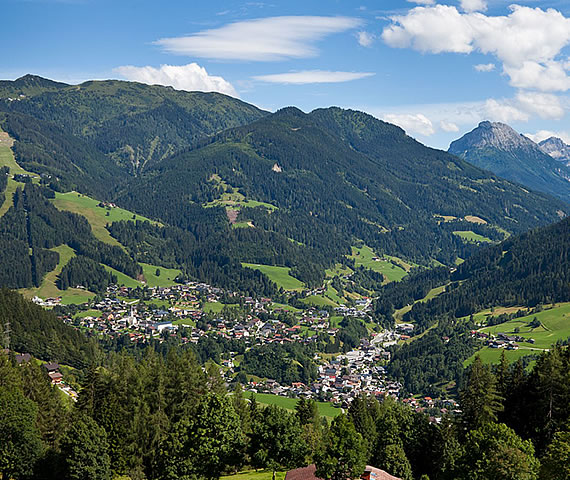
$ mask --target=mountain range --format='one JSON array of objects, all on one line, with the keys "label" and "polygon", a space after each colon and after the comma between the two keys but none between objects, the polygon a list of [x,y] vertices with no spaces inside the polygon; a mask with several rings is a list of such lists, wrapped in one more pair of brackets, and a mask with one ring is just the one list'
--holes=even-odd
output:
[{"label": "mountain range", "polygon": [[[570,209],[564,202],[512,183],[451,154],[426,147],[395,126],[358,111],[328,108],[305,113],[291,106],[271,114],[246,103],[218,94],[179,92],[170,88],[117,81],[88,82],[73,87],[31,75],[12,82],[0,82],[0,127],[14,139],[13,151],[21,168],[42,175],[43,191],[30,188],[17,205],[24,209],[13,218],[44,218],[33,210],[44,204],[36,196],[55,191],[75,190],[121,206],[161,223],[124,222],[108,224],[108,230],[133,260],[181,269],[185,275],[233,286],[262,285],[241,267],[241,262],[288,266],[292,274],[309,285],[320,285],[326,268],[346,260],[354,243],[365,243],[377,252],[398,256],[425,266],[437,262],[449,265],[470,255],[480,247],[469,235],[479,235],[497,243],[509,235],[553,222],[567,215]],[[53,266],[54,259],[45,251],[66,240],[62,235],[40,250]],[[81,242],[91,245],[93,241],[84,231]],[[116,265],[128,264],[117,252]],[[89,261],[101,260],[89,250]],[[55,220],[54,211],[40,207]],[[38,283],[33,271],[27,277]]]},{"label": "mountain range", "polygon": [[535,190],[556,196],[566,201],[570,201],[570,169],[567,164],[570,148],[559,139],[551,138],[537,144],[525,136],[518,133],[508,125],[497,122],[483,121],[476,128],[451,144],[448,151],[477,166],[491,171],[497,175]]}]

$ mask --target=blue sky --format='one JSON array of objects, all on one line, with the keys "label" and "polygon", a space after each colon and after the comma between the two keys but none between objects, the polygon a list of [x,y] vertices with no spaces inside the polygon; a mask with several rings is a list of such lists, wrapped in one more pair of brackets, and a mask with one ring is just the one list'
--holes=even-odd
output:
[{"label": "blue sky", "polygon": [[485,119],[505,122],[538,140],[555,133],[570,143],[570,95],[570,2],[566,0],[529,0],[516,2],[501,0],[339,0],[239,1],[143,0],[3,0],[3,27],[0,33],[0,79],[14,79],[29,72],[74,84],[90,79],[116,78],[171,85],[184,90],[221,91],[272,111],[292,104],[306,111],[332,105],[362,110],[397,124],[424,143],[441,149]]}]

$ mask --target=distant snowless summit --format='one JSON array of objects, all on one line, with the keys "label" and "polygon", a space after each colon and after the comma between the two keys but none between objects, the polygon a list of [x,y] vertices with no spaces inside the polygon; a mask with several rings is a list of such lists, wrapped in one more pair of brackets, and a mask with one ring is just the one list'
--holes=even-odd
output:
[{"label": "distant snowless summit", "polygon": [[551,195],[570,203],[570,169],[568,165],[569,160],[563,160],[570,150],[560,139],[549,139],[539,145],[504,123],[484,121],[469,133],[451,143],[448,151],[476,166],[488,170],[502,177],[525,186],[531,189]]},{"label": "distant snowless summit", "polygon": [[568,167],[570,167],[570,145],[566,144],[563,140],[557,137],[551,137],[542,141],[538,144],[543,152],[547,153],[549,155],[553,158],[559,161],[564,163]]}]

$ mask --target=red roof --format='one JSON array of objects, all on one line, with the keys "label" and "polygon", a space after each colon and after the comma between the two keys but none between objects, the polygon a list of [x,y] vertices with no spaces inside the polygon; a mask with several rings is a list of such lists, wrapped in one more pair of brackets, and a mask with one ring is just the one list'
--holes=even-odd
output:
[{"label": "red roof", "polygon": [[[308,466],[289,471],[285,476],[285,480],[322,480],[315,476],[316,468],[314,464]],[[363,479],[378,480],[401,480],[399,477],[395,477],[380,469],[367,465],[365,471],[362,476]]]},{"label": "red roof", "polygon": [[285,480],[322,480],[315,476],[316,467],[314,464],[308,465],[310,466],[295,469],[288,472],[285,477]]}]

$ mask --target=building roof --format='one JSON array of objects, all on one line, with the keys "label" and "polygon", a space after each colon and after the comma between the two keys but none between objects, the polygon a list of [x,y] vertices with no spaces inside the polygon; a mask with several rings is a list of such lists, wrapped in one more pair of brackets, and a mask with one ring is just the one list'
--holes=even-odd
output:
[{"label": "building roof", "polygon": [[[323,480],[315,476],[316,468],[314,464],[308,465],[310,466],[295,469],[288,472],[285,477],[285,480]],[[370,466],[366,466],[365,471],[362,478],[368,478],[371,480],[402,480],[399,478],[391,475],[383,470]]]},{"label": "building roof", "polygon": [[48,372],[56,371],[57,370],[60,368],[59,364],[55,363],[56,362],[52,362],[50,363],[46,363],[42,365]]}]

